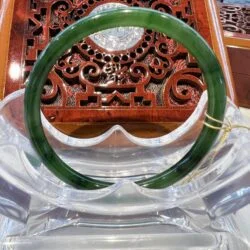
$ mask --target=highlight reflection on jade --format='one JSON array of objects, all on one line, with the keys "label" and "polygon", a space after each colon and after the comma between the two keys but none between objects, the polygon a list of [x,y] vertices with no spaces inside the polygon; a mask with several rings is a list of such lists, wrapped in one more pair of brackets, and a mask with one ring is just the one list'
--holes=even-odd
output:
[{"label": "highlight reflection on jade", "polygon": [[[226,103],[226,97],[225,82],[221,68],[216,57],[211,49],[201,36],[189,26],[172,16],[153,10],[141,8],[127,8],[117,10],[104,12],[86,17],[71,25],[53,39],[41,54],[36,63],[29,77],[25,93],[24,105],[26,126],[33,146],[47,168],[51,170],[59,179],[72,186],[79,189],[94,189],[105,188],[113,183],[96,180],[85,176],[70,168],[66,163],[62,161],[49,144],[46,138],[41,124],[40,105],[40,100],[44,84],[51,69],[59,57],[75,43],[84,38],[92,34],[105,29],[117,27],[141,27],[154,30],[166,34],[186,47],[189,51],[196,59],[203,73],[208,89],[208,114],[218,120],[223,120]],[[137,184],[148,188],[160,189],[169,186],[180,180],[193,170],[209,151],[216,139],[219,131],[204,126],[199,137],[190,150],[182,159],[173,166],[167,170],[150,178],[138,181]],[[216,127],[220,125],[215,123]]]}]

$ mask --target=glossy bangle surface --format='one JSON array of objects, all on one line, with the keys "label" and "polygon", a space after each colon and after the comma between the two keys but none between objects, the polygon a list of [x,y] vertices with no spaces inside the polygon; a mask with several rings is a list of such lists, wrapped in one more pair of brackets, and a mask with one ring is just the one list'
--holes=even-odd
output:
[{"label": "glossy bangle surface", "polygon": [[[223,120],[226,103],[226,97],[225,82],[221,68],[216,57],[211,49],[202,37],[188,25],[173,16],[149,9],[139,8],[127,8],[104,12],[99,14],[86,17],[68,27],[52,40],[39,57],[29,77],[25,93],[24,106],[26,127],[33,146],[37,152],[45,166],[59,178],[66,183],[78,189],[95,189],[104,188],[112,184],[87,177],[70,168],[66,163],[62,161],[49,144],[42,128],[40,109],[42,90],[49,73],[53,66],[63,53],[79,41],[88,36],[99,31],[110,28],[129,26],[141,27],[154,30],[165,34],[182,44],[196,59],[207,84],[208,94],[208,114],[218,120]],[[181,179],[191,172],[210,150],[217,137],[219,131],[204,126],[198,138],[188,153],[178,162],[173,166],[167,170],[150,178],[139,181],[136,184],[149,188],[159,189],[164,188],[173,184]]]}]

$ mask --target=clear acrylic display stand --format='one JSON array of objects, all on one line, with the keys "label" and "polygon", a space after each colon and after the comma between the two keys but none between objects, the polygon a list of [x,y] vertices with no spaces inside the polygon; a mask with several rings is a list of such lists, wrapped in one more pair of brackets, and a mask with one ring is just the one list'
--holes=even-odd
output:
[{"label": "clear acrylic display stand", "polygon": [[[224,144],[220,146],[220,138],[210,153],[189,176],[171,187],[158,190],[147,189],[136,185],[134,181],[148,177],[167,169],[180,159],[190,148],[197,137],[203,124],[206,107],[207,97],[205,92],[192,116],[178,128],[169,134],[158,138],[149,139],[134,137],[117,124],[103,135],[90,139],[79,139],[70,137],[57,130],[43,117],[43,127],[50,142],[62,159],[79,172],[97,179],[111,181],[116,184],[104,189],[89,191],[78,190],[66,185],[49,172],[40,162],[28,139],[24,124],[23,107],[24,89],[13,93],[0,102],[0,245],[0,249],[145,249],[249,249],[250,230],[249,213],[250,190],[249,186],[250,174],[250,134],[247,129],[240,128],[232,130]],[[226,115],[234,124],[246,124],[238,109],[228,100]]]}]

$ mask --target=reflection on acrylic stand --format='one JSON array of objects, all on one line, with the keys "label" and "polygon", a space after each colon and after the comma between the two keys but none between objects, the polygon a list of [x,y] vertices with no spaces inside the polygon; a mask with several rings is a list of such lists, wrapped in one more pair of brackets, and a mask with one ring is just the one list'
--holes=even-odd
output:
[{"label": "reflection on acrylic stand", "polygon": [[[170,250],[177,246],[190,249],[198,244],[199,249],[223,249],[222,246],[227,246],[231,249],[248,249],[246,243],[250,233],[245,216],[247,216],[250,193],[249,188],[249,157],[250,135],[246,129],[237,129],[232,131],[212,163],[209,159],[213,152],[200,164],[194,176],[165,189],[153,190],[137,186],[134,181],[159,173],[171,166],[187,152],[198,135],[203,121],[207,98],[205,91],[193,115],[176,130],[164,136],[150,139],[139,138],[130,134],[118,124],[100,136],[90,139],[79,139],[70,137],[57,130],[43,117],[43,125],[50,142],[59,154],[70,166],[84,174],[96,178],[116,182],[108,188],[94,191],[81,191],[67,186],[50,173],[40,162],[26,135],[23,117],[23,98],[24,90],[20,90],[5,98],[0,105],[0,175],[1,181],[0,202],[1,212],[4,216],[1,223],[2,249],[32,249],[56,244],[59,249],[67,249],[67,242],[77,249],[89,245],[91,249],[98,249],[102,245],[108,249],[148,247],[143,249],[154,249],[166,246],[167,241]],[[238,109],[228,101],[226,117],[233,118],[234,122],[242,124],[244,121]]]}]

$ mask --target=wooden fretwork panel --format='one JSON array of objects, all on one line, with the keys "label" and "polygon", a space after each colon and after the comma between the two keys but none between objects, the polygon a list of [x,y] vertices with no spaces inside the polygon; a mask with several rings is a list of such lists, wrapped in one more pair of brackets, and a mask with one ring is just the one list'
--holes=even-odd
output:
[{"label": "wooden fretwork panel", "polygon": [[[201,72],[196,62],[186,49],[167,36],[148,30],[143,29],[134,34],[134,38],[129,37],[134,44],[128,48],[116,50],[109,50],[97,42],[100,36],[90,37],[83,40],[76,44],[60,58],[50,73],[42,97],[43,110],[48,119],[55,122],[90,122],[109,121],[113,122],[136,121],[154,122],[175,121],[183,121],[190,115],[196,106],[205,87]],[[17,0],[15,4],[9,56],[10,68],[13,61],[18,62],[23,70],[21,77],[17,79],[9,78],[5,87],[5,95],[23,87],[26,80],[38,56],[52,38],[69,25],[99,8],[112,2],[118,4],[137,7],[147,7],[174,15],[200,32],[203,37],[211,44],[211,40],[204,0],[154,0],[150,1],[138,0],[119,0],[115,1],[105,0]],[[122,34],[120,39],[128,40],[127,34]]]},{"label": "wooden fretwork panel", "polygon": [[223,27],[223,29],[227,31],[232,32],[250,35],[250,7],[248,6],[235,5],[221,4],[220,7],[220,16]]}]

